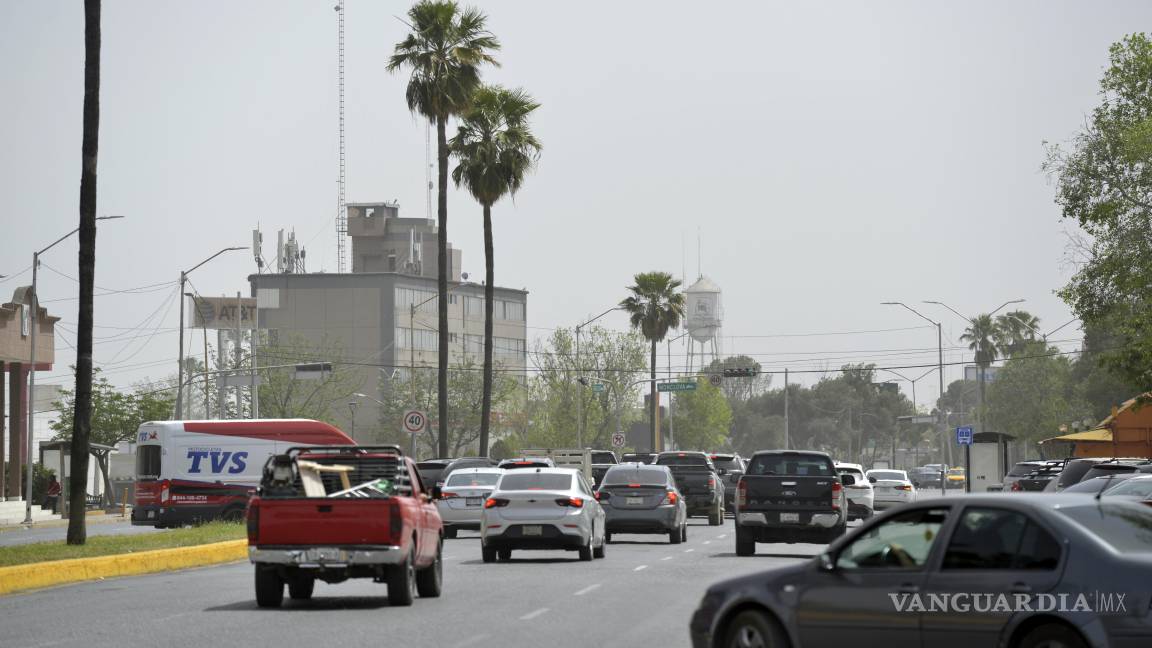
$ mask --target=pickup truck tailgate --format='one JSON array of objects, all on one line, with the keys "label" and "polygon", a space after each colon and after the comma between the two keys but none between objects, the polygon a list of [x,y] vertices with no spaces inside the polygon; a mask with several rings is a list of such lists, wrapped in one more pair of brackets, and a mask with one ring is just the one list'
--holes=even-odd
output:
[{"label": "pickup truck tailgate", "polygon": [[258,505],[258,535],[253,545],[325,545],[329,546],[352,545],[386,545],[397,544],[401,521],[399,503],[393,500],[340,498],[308,498],[262,499]]},{"label": "pickup truck tailgate", "polygon": [[740,505],[740,510],[786,510],[827,509],[831,506],[834,478],[830,477],[794,476],[747,476],[743,478],[746,490],[745,502]]}]

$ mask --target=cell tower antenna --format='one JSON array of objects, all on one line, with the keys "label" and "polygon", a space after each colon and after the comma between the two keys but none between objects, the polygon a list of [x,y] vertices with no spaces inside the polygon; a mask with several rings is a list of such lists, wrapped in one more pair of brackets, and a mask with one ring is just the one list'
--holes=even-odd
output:
[{"label": "cell tower antenna", "polygon": [[699,226],[698,228],[698,278],[703,276],[702,273],[702,265],[701,260],[702,256],[701,251],[701,236]]},{"label": "cell tower antenna", "polygon": [[346,272],[347,242],[347,222],[345,190],[346,171],[345,128],[345,27],[344,0],[340,0],[334,7],[338,17],[338,83],[339,127],[339,161],[338,184],[338,202],[336,218],[337,253],[337,272],[342,273]]},{"label": "cell tower antenna", "polygon": [[426,120],[425,125],[426,149],[426,163],[425,167],[426,173],[426,218],[432,221],[432,198],[433,190],[432,173],[431,150],[430,122]]}]

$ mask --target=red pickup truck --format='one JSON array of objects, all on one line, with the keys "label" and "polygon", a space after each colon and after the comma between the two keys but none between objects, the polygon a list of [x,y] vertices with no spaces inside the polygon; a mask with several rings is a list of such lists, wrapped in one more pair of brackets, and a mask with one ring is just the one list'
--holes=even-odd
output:
[{"label": "red pickup truck", "polygon": [[442,523],[436,508],[423,486],[413,461],[397,446],[292,447],[286,454],[271,456],[264,467],[261,485],[247,506],[247,527],[250,561],[254,564],[256,599],[260,607],[280,607],[286,583],[292,599],[310,599],[317,579],[334,584],[350,578],[370,578],[387,585],[390,605],[409,606],[417,593],[422,597],[439,597],[442,583]]}]

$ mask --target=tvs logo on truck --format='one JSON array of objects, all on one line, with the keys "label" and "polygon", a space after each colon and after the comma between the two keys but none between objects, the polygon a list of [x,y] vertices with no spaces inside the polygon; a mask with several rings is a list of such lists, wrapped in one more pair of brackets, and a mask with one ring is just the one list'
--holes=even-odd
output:
[{"label": "tvs logo on truck", "polygon": [[155,431],[140,431],[138,435],[138,442],[154,441],[158,439],[158,433]]},{"label": "tvs logo on truck", "polygon": [[236,452],[213,449],[189,449],[186,456],[190,461],[189,474],[209,472],[213,474],[220,474],[226,472],[230,474],[241,474],[246,468],[246,463],[249,453],[245,451]]}]

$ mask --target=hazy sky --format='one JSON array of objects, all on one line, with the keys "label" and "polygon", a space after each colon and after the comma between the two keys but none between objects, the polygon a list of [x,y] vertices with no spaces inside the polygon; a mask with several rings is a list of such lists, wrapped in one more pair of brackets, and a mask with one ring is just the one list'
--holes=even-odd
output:
[{"label": "hazy sky", "polygon": [[[1066,140],[1093,107],[1109,44],[1150,24],[1152,5],[1145,2],[744,2],[482,2],[504,50],[485,80],[527,89],[543,104],[533,124],[546,148],[539,167],[515,200],[495,205],[497,284],[530,290],[528,323],[534,336],[596,315],[621,299],[633,273],[650,269],[697,275],[697,231],[702,242],[702,270],[724,289],[724,352],[754,354],[767,370],[835,368],[851,360],[894,366],[935,362],[935,334],[930,328],[842,335],[806,334],[915,328],[924,322],[880,301],[938,299],[972,315],[1019,297],[1048,331],[1071,317],[1054,293],[1071,272],[1063,262],[1065,235],[1049,180],[1040,172],[1044,141]],[[250,229],[262,225],[268,257],[278,228],[294,229],[308,252],[308,269],[334,271],[337,158],[336,17],[333,0],[214,2],[105,1],[98,212],[128,217],[100,225],[96,284],[103,289],[147,289],[97,297],[96,361],[118,385],[159,378],[176,371],[176,287],[178,273],[224,246],[250,244]],[[30,265],[31,253],[77,225],[83,58],[82,2],[6,0],[0,3],[0,207],[0,274],[14,275]],[[424,214],[425,127],[404,105],[405,76],[387,74],[384,63],[406,28],[399,20],[408,3],[347,0],[348,201],[399,200],[403,216]],[[76,320],[75,282],[77,258],[74,240],[45,255],[40,295],[62,320],[57,367],[39,381],[66,383]],[[465,192],[449,192],[449,237],[464,253],[464,269],[477,277],[483,273],[480,210]],[[248,293],[245,276],[256,269],[249,252],[234,252],[196,271],[190,279],[204,294]],[[945,322],[945,346],[955,346],[965,322],[936,306],[921,311]],[[934,375],[917,385],[921,405],[937,396]],[[1054,336],[1075,350],[1079,333],[1073,325]],[[29,273],[0,283],[5,302]],[[615,313],[600,321],[622,329],[626,319]]]}]

